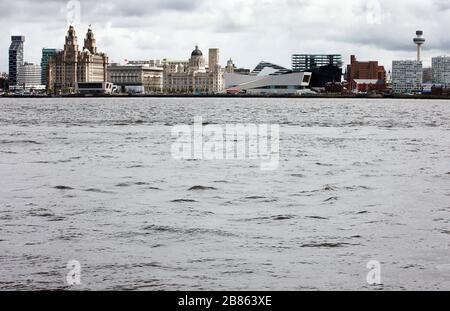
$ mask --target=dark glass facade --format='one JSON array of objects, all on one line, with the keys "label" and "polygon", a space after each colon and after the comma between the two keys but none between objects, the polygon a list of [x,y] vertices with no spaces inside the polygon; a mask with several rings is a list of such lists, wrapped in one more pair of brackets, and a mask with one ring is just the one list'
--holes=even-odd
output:
[{"label": "dark glass facade", "polygon": [[306,71],[312,73],[312,79],[311,77],[310,87],[317,88],[324,88],[327,83],[336,82],[338,83],[342,81],[342,68],[332,65],[328,65]]},{"label": "dark glass facade", "polygon": [[9,50],[9,85],[13,86],[17,86],[17,79],[18,71],[19,67],[23,65],[24,61],[24,47],[25,37],[21,36],[11,36],[11,44]]},{"label": "dark glass facade", "polygon": [[332,65],[337,67],[342,68],[342,55],[334,54],[293,54],[292,57],[292,70],[295,72],[300,72],[309,71],[313,69],[325,66]]}]

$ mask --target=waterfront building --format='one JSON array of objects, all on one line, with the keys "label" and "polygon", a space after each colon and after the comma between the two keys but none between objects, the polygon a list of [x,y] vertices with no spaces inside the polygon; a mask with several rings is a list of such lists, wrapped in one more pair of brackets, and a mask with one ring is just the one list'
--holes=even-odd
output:
[{"label": "waterfront building", "polygon": [[325,65],[327,66],[316,67],[306,71],[311,73],[312,75],[310,87],[315,88],[325,88],[328,83],[340,83],[342,80],[342,68],[335,65]]},{"label": "waterfront building", "polygon": [[150,66],[150,63],[145,63],[135,64],[130,62],[126,65],[113,64],[108,67],[108,81],[119,87],[121,92],[133,93],[148,94],[146,93],[162,92],[163,88],[163,68]]},{"label": "waterfront building", "polygon": [[351,63],[347,66],[346,79],[350,90],[357,93],[357,84],[354,80],[379,80],[374,84],[379,85],[386,84],[387,78],[387,74],[384,66],[379,65],[378,61],[370,61],[362,62],[357,60],[355,55],[351,55]]},{"label": "waterfront building", "polygon": [[11,44],[9,48],[9,86],[17,86],[17,79],[18,71],[19,67],[23,65],[24,61],[24,48],[25,36],[11,36]]},{"label": "waterfront building", "polygon": [[253,75],[245,75],[234,73],[225,73],[225,84],[227,93],[243,93],[255,95],[289,95],[298,94],[307,87],[308,87],[311,80],[311,73],[303,72],[297,72],[295,73],[289,73],[281,75],[269,75],[271,74],[257,76]]},{"label": "waterfront building", "polygon": [[82,94],[87,95],[85,94],[94,95],[111,95],[113,91],[113,84],[109,82],[77,82],[76,85],[76,91],[78,94]]},{"label": "waterfront building", "polygon": [[404,60],[402,61],[394,61],[392,67],[392,89],[395,94],[414,94],[422,92],[423,74],[423,66],[421,61]]},{"label": "waterfront building", "polygon": [[47,79],[48,73],[48,66],[50,58],[55,56],[58,52],[62,52],[58,49],[47,48],[43,48],[42,50],[41,67],[41,84],[47,86],[48,82],[48,77]]},{"label": "waterfront building", "polygon": [[441,85],[446,88],[450,86],[450,57],[443,56],[439,57],[432,58],[432,83],[436,84]]},{"label": "waterfront building", "polygon": [[195,50],[191,53],[191,57],[188,62],[165,61],[163,67],[163,88],[165,92],[172,93],[207,93],[211,94],[222,93],[224,90],[224,70],[219,63],[219,49],[209,49],[209,66],[207,66],[202,51],[196,46]]},{"label": "waterfront building", "polygon": [[324,89],[328,83],[338,83],[342,81],[342,55],[336,54],[294,54],[292,57],[292,70],[295,72],[312,72],[312,77],[310,87]]},{"label": "waterfront building", "polygon": [[348,83],[355,79],[373,79],[382,80],[386,81],[386,71],[384,66],[379,65],[379,61],[370,61],[362,62],[357,60],[355,55],[351,55],[351,63],[347,66],[347,70],[346,77]]},{"label": "waterfront building", "polygon": [[45,89],[41,82],[41,66],[37,64],[29,63],[25,62],[22,66],[19,67],[17,77],[17,87],[25,90],[34,89]]},{"label": "waterfront building", "polygon": [[293,54],[292,57],[292,69],[294,72],[298,72],[311,71],[312,69],[319,68],[325,66],[334,66],[342,69],[343,60],[342,62],[342,55],[334,54]]},{"label": "waterfront building", "polygon": [[108,58],[106,54],[98,52],[95,38],[92,30],[89,28],[84,41],[84,46],[82,50],[79,49],[78,40],[74,27],[70,26],[66,36],[64,48],[61,52],[57,52],[55,56],[51,57],[49,62],[48,89],[56,92],[71,93],[75,92],[77,83],[106,82],[107,74]]}]

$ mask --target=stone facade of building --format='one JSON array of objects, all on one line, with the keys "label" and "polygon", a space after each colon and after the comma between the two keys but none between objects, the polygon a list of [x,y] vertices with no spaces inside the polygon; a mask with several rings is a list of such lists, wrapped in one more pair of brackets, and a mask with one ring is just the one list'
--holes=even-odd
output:
[{"label": "stone facade of building", "polygon": [[152,67],[148,64],[138,65],[121,65],[113,64],[108,67],[108,81],[113,83],[115,85],[121,87],[121,92],[125,92],[129,89],[132,89],[137,87],[141,88],[143,93],[157,93],[162,92],[163,86],[163,69],[160,67]]},{"label": "stone facade of building", "polygon": [[71,93],[75,92],[77,83],[96,82],[107,82],[107,74],[108,58],[106,54],[97,52],[96,40],[91,29],[88,30],[86,37],[84,41],[84,46],[82,50],[79,49],[78,40],[74,27],[70,25],[65,41],[64,50],[49,59],[48,80],[48,89],[57,92]]},{"label": "stone facade of building", "polygon": [[189,62],[164,62],[164,91],[168,93],[202,93],[215,94],[224,92],[224,70],[219,63],[219,49],[209,49],[209,66],[207,67],[205,59],[202,53],[197,46],[192,53]]}]

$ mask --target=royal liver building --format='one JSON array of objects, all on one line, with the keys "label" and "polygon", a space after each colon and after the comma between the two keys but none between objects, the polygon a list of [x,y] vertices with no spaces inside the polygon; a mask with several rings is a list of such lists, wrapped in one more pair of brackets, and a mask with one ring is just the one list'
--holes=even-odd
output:
[{"label": "royal liver building", "polygon": [[209,49],[209,60],[208,67],[202,53],[197,46],[192,53],[189,62],[166,62],[164,65],[164,91],[170,93],[206,93],[211,94],[222,93],[224,90],[224,70],[219,63],[219,49]]},{"label": "royal liver building", "polygon": [[83,49],[79,51],[78,39],[74,27],[70,25],[65,41],[64,50],[58,53],[49,60],[48,79],[48,86],[49,91],[57,92],[70,93],[75,92],[77,83],[90,82],[106,82],[107,74],[108,58],[106,54],[97,52],[96,40],[91,29],[88,29],[84,43]]}]

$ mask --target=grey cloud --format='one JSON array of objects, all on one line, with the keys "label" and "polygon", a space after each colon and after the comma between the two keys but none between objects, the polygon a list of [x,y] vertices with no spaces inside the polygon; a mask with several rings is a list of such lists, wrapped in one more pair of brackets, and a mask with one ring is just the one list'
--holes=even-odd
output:
[{"label": "grey cloud", "polygon": [[[114,59],[148,58],[167,57],[186,58],[195,42],[207,49],[210,44],[222,48],[224,57],[232,56],[239,65],[251,66],[263,58],[289,66],[289,54],[296,52],[337,52],[347,55],[351,53],[362,54],[360,58],[375,57],[386,63],[390,62],[392,55],[406,56],[414,53],[412,37],[416,28],[423,28],[427,38],[426,51],[443,54],[450,50],[450,41],[445,30],[450,27],[450,5],[448,0],[421,1],[417,0],[349,0],[339,1],[329,0],[229,0],[225,1],[209,0],[126,0],[103,0],[95,1],[81,0],[81,25],[76,25],[79,36],[84,34],[88,24],[92,24],[98,40],[99,47]],[[5,54],[9,45],[9,35],[19,33],[27,36],[26,49],[26,60],[39,61],[41,48],[45,46],[62,47],[67,26],[65,7],[68,1],[60,0],[20,0],[12,1],[0,0],[1,11],[0,20],[4,26],[0,30],[0,50]],[[368,16],[374,13],[379,14],[381,25],[368,22]],[[7,56],[0,57],[0,71],[6,70]],[[378,6],[381,12],[374,12]]]}]

